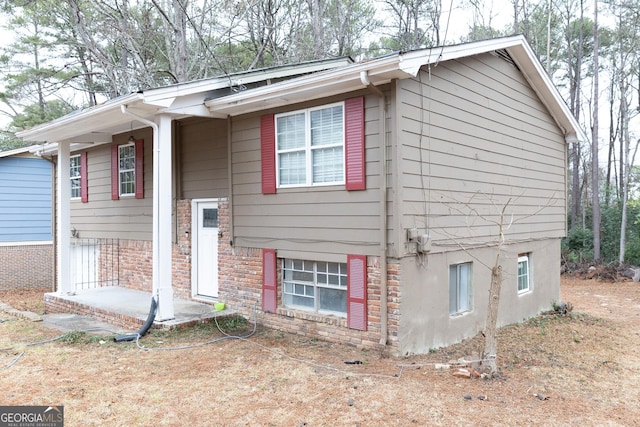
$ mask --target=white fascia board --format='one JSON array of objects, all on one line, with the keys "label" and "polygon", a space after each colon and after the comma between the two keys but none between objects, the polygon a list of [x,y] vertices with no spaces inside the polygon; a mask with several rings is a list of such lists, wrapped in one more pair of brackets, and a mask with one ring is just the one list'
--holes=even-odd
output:
[{"label": "white fascia board", "polygon": [[129,122],[130,118],[122,118],[122,113],[120,111],[120,105],[133,105],[142,103],[142,95],[137,93],[121,97],[103,104],[85,110],[72,113],[41,125],[36,126],[30,129],[16,133],[16,136],[26,141],[43,142],[68,140],[88,133],[86,129],[91,129],[91,131],[98,131],[117,124]]},{"label": "white fascia board", "polygon": [[306,63],[255,70],[231,74],[227,76],[217,77],[152,89],[144,91],[144,103],[167,108],[169,110],[173,109],[173,103],[179,98],[191,95],[200,95],[217,90],[265,81],[312,73],[349,65],[351,62],[345,58],[337,58],[332,60],[316,61]]},{"label": "white fascia board", "polygon": [[514,46],[526,43],[524,37],[520,35],[512,36],[454,45],[437,47],[407,52],[400,55],[400,68],[415,77],[422,66],[448,61],[508,48]]},{"label": "white fascia board", "polygon": [[529,45],[530,44],[523,42],[505,49],[516,64],[540,99],[547,108],[558,125],[564,132],[565,138],[568,142],[575,141],[588,141],[588,137],[570,110],[546,71]]},{"label": "white fascia board", "polygon": [[398,68],[399,57],[397,54],[371,61],[319,72],[303,76],[219,98],[206,101],[205,105],[214,113],[233,115],[242,114],[294,103],[321,98],[365,88],[360,76],[360,72],[366,72],[371,82],[375,85],[384,84],[395,78],[407,78],[411,76]]},{"label": "white fascia board", "polygon": [[157,113],[164,113],[176,116],[188,116],[209,117],[213,117],[209,110],[205,107],[204,102],[210,92],[201,92],[199,93],[195,93],[174,98],[170,98],[172,102],[164,108],[160,109]]}]

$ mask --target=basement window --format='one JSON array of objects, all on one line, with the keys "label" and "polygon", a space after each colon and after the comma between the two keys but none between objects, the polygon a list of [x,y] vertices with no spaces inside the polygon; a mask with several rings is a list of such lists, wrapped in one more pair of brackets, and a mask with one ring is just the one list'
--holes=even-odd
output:
[{"label": "basement window", "polygon": [[530,291],[531,280],[530,261],[530,254],[518,254],[517,277],[517,288],[519,294],[525,293]]},{"label": "basement window", "polygon": [[471,295],[472,295],[471,291],[472,263],[467,263],[455,264],[450,266],[449,283],[449,315],[454,316],[459,315],[472,310]]},{"label": "basement window", "polygon": [[347,313],[347,264],[343,263],[312,261],[307,260],[283,259],[283,302],[286,307],[328,314],[332,314],[345,317]]}]

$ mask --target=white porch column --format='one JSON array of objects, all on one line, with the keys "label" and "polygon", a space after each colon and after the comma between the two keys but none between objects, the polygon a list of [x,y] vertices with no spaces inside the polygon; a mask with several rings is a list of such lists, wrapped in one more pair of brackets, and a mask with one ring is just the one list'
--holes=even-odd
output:
[{"label": "white porch column", "polygon": [[57,253],[57,274],[58,294],[67,294],[74,291],[74,286],[71,282],[71,270],[70,247],[71,230],[70,211],[70,169],[70,143],[66,142],[58,142],[58,149],[57,176],[57,198],[56,207],[57,213],[56,217],[57,221],[56,227]]},{"label": "white porch column", "polygon": [[174,307],[172,281],[172,177],[173,173],[172,166],[172,118],[168,115],[161,115],[157,117],[157,132],[154,132],[154,143],[153,194],[153,289],[158,298],[158,307],[156,317],[158,321],[174,319]]},{"label": "white porch column", "polygon": [[124,113],[153,128],[153,200],[152,239],[152,292],[158,304],[156,314],[156,321],[163,321],[175,318],[172,283],[172,140],[172,120],[170,115],[164,114],[158,115],[155,122],[149,120],[129,111],[126,106],[122,105],[120,110]]}]

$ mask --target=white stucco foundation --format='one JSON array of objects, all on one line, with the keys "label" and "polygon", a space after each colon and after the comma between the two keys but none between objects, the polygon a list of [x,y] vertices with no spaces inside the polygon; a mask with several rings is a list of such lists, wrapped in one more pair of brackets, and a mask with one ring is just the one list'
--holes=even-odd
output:
[{"label": "white stucco foundation", "polygon": [[[400,355],[427,353],[431,349],[450,345],[474,336],[484,329],[491,274],[490,266],[495,263],[496,248],[482,248],[466,251],[462,250],[409,257],[400,260],[401,281],[400,316],[398,335]],[[502,326],[523,321],[551,308],[554,302],[560,301],[560,239],[551,239],[543,241],[533,241],[505,246],[500,258],[503,269],[503,279],[498,320],[498,325]],[[472,261],[472,309],[464,314],[449,316],[449,265]],[[519,253],[530,253],[530,292],[517,293],[517,261]]]}]

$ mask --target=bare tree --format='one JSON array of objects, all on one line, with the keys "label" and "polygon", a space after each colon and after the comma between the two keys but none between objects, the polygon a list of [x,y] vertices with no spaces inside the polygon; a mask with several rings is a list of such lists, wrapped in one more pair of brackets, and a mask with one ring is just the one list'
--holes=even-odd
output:
[{"label": "bare tree", "polygon": [[[496,196],[476,192],[466,201],[455,200],[455,203],[444,203],[452,210],[465,217],[468,223],[476,225],[476,221],[491,226],[495,231],[495,239],[491,241],[484,240],[475,242],[465,242],[462,237],[446,232],[446,236],[454,242],[458,247],[466,252],[491,272],[486,317],[484,331],[484,347],[482,353],[482,364],[489,375],[494,376],[499,375],[499,369],[497,365],[497,323],[499,310],[500,296],[502,291],[503,273],[502,260],[506,245],[517,243],[514,239],[508,241],[508,232],[513,225],[535,216],[555,203],[555,192],[546,202],[533,212],[525,214],[516,214],[512,207],[515,198],[509,197],[503,202],[499,202]],[[491,246],[495,251],[494,264],[488,264],[474,255],[470,248],[476,246]],[[490,213],[485,214],[480,212],[477,207],[477,198],[483,198],[491,209]],[[445,197],[451,199],[451,195]],[[445,195],[441,195],[444,200]]]},{"label": "bare tree", "polygon": [[594,49],[593,68],[593,112],[592,135],[592,158],[591,165],[592,187],[592,211],[593,253],[594,261],[598,262],[600,259],[600,226],[601,220],[599,190],[599,168],[598,153],[599,149],[598,136],[599,98],[599,64],[598,41],[598,1],[594,0],[594,13],[593,36]]},{"label": "bare tree", "polygon": [[[440,17],[438,11],[442,12],[440,1],[428,0],[384,0],[384,4],[386,9],[391,16],[393,29],[392,36],[396,40],[398,50],[409,50],[414,49],[428,45],[433,45],[433,39],[440,40],[439,31],[436,37],[430,38],[429,35],[434,29],[439,30],[439,25],[434,28],[433,23],[439,22]],[[424,16],[429,17],[428,22],[423,19]]]}]

